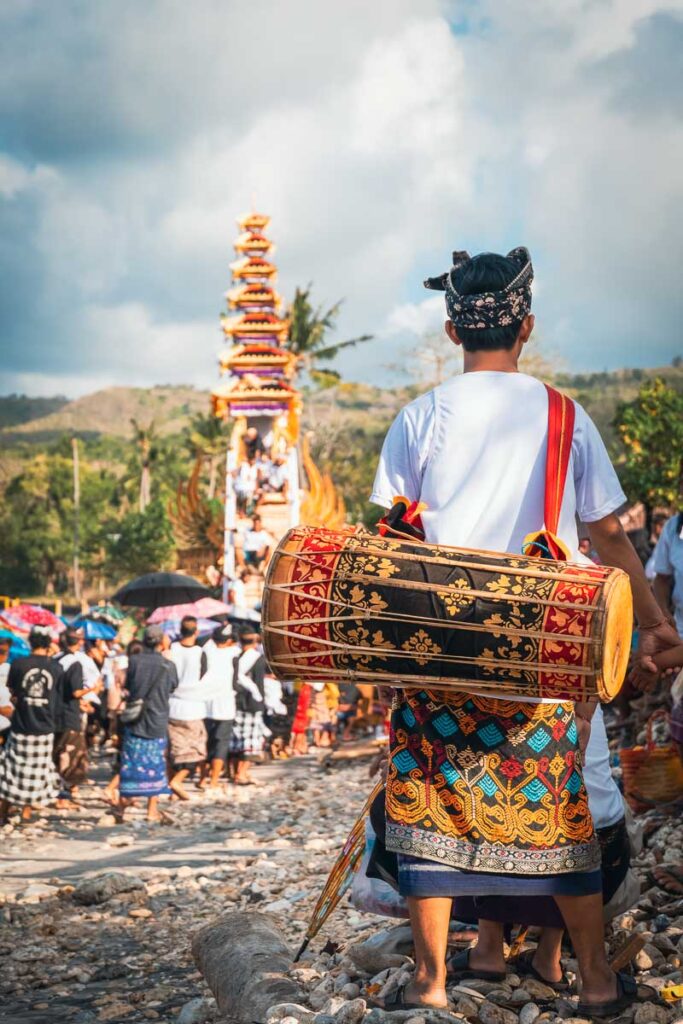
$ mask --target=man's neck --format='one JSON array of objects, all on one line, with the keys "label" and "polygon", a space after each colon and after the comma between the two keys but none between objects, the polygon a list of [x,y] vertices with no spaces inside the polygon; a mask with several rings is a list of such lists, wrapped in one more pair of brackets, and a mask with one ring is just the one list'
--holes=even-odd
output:
[{"label": "man's neck", "polygon": [[465,373],[487,371],[514,373],[518,372],[518,353],[513,350],[498,349],[491,351],[464,352],[463,370]]},{"label": "man's neck", "polygon": [[189,638],[180,638],[180,644],[185,647],[191,647],[195,646],[196,642],[195,637]]}]

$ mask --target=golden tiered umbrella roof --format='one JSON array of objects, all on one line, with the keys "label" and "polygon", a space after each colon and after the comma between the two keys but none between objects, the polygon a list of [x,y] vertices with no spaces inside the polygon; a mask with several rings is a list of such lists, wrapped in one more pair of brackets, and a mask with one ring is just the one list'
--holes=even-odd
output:
[{"label": "golden tiered umbrella roof", "polygon": [[277,272],[276,266],[263,258],[255,256],[248,256],[238,260],[230,264],[230,268],[235,279],[245,280],[251,278],[270,278],[276,276]]},{"label": "golden tiered umbrella roof", "polygon": [[230,371],[241,372],[259,368],[270,370],[274,373],[280,371],[286,378],[290,378],[295,373],[297,362],[296,357],[286,349],[277,346],[260,343],[234,345],[221,353],[220,358],[221,373]]},{"label": "golden tiered umbrella roof", "polygon": [[266,311],[249,311],[236,316],[222,318],[222,327],[225,334],[232,337],[236,341],[262,336],[274,337],[280,343],[286,342],[289,328],[289,321],[281,319],[274,313]]},{"label": "golden tiered umbrella roof", "polygon": [[244,232],[239,235],[234,244],[237,253],[262,255],[270,253],[274,250],[274,245],[266,236],[258,232]]},{"label": "golden tiered umbrella roof", "polygon": [[225,293],[230,309],[243,309],[269,307],[275,309],[281,305],[282,297],[268,285],[260,282],[241,284]]},{"label": "golden tiered umbrella roof", "polygon": [[264,214],[255,212],[244,215],[236,221],[241,232],[251,231],[261,232],[265,231],[268,227],[270,223],[270,217]]}]

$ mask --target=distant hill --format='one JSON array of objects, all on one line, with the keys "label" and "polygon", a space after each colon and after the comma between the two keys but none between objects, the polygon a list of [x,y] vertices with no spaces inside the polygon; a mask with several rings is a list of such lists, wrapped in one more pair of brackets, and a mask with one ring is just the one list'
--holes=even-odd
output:
[{"label": "distant hill", "polygon": [[16,426],[27,423],[33,420],[46,417],[56,412],[68,404],[69,400],[63,396],[59,396],[44,398],[34,398],[24,395],[11,394],[0,397],[0,429]]},{"label": "distant hill", "polygon": [[[114,387],[105,389],[72,401],[64,399],[23,400],[28,403],[39,401],[53,404],[36,415],[22,421],[16,420],[0,429],[0,446],[9,446],[17,442],[47,442],[67,433],[96,437],[102,435],[121,437],[131,436],[131,418],[146,426],[152,419],[159,434],[172,434],[180,432],[194,414],[208,411],[208,393],[184,386],[161,386],[150,388]],[[8,398],[0,400],[0,411]]]}]

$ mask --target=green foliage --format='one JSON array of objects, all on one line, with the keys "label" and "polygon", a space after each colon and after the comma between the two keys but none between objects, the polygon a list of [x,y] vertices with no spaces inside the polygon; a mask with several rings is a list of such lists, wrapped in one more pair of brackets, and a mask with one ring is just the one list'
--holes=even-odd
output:
[{"label": "green foliage", "polygon": [[332,360],[344,349],[372,340],[373,335],[363,335],[334,344],[326,344],[327,333],[334,330],[341,306],[341,300],[325,311],[321,306],[316,308],[312,305],[310,297],[312,287],[310,283],[306,288],[297,288],[293,301],[288,310],[288,317],[290,324],[288,347],[299,359],[302,368],[310,372],[316,370],[318,362]]},{"label": "green foliage", "polygon": [[[46,589],[66,590],[73,555],[75,515],[73,496],[73,472],[71,458],[64,454],[65,445],[70,446],[69,438],[48,453],[40,453],[27,460],[22,470],[6,488],[0,521],[0,588],[6,593],[42,591]],[[85,568],[97,566],[104,539],[107,520],[113,509],[117,479],[106,469],[81,465],[80,477],[81,495],[79,531],[81,558]]]},{"label": "green foliage", "polygon": [[144,573],[168,568],[173,563],[174,544],[172,530],[164,504],[157,498],[151,502],[143,512],[131,511],[124,516],[116,528],[116,533],[110,534],[107,540],[108,567],[111,573],[118,577],[134,577]]},{"label": "green foliage", "polygon": [[42,398],[32,398],[25,395],[12,394],[1,396],[0,401],[0,429],[19,425],[51,414],[57,411],[67,404],[68,400],[62,396]]},{"label": "green foliage", "polygon": [[643,384],[634,400],[619,405],[614,422],[615,428],[623,446],[623,452],[619,468],[623,485],[632,498],[639,498],[652,507],[658,505],[673,506],[678,504],[683,493],[683,395],[660,378],[656,378]]}]

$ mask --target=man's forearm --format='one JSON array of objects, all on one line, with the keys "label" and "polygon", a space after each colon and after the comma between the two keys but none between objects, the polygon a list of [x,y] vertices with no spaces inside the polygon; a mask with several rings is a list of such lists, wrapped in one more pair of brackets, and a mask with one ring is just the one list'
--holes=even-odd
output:
[{"label": "man's forearm", "polygon": [[649,626],[662,620],[663,613],[653,594],[639,557],[624,531],[616,516],[610,516],[589,526],[591,540],[603,563],[624,570],[630,578],[636,619],[641,626]]},{"label": "man's forearm", "polygon": [[657,574],[653,584],[653,590],[655,598],[659,606],[666,616],[670,616],[672,612],[671,598],[672,588],[672,576]]}]

